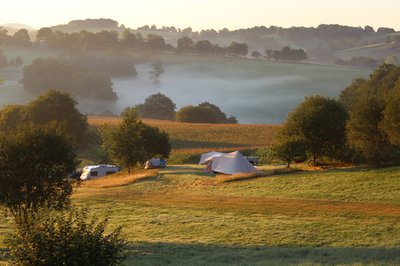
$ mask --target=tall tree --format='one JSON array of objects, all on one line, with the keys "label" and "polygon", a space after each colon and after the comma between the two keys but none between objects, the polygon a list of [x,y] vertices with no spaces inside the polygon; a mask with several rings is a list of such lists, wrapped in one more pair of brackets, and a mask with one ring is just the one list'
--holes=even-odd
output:
[{"label": "tall tree", "polygon": [[160,83],[162,74],[164,74],[165,70],[163,66],[163,62],[161,60],[157,60],[151,64],[151,69],[149,72],[151,81],[152,80],[154,84],[154,85],[158,86]]},{"label": "tall tree", "polygon": [[354,147],[362,153],[371,166],[378,166],[384,158],[390,148],[387,136],[384,133],[380,126],[382,120],[384,107],[381,100],[375,95],[362,95],[357,101],[354,106],[350,111],[350,118],[347,125],[349,144]]},{"label": "tall tree", "polygon": [[307,149],[311,154],[314,165],[321,156],[333,156],[345,145],[345,130],[347,115],[347,113],[343,106],[335,100],[317,95],[308,97],[293,110],[288,116],[288,118],[284,125],[283,132],[289,136],[298,136],[304,138],[307,144]]},{"label": "tall tree", "polygon": [[75,157],[71,144],[68,139],[54,126],[41,127],[33,126],[28,126],[21,128],[12,134],[0,134],[0,201],[14,216],[17,223],[23,222],[29,218],[30,214],[37,212],[41,207],[60,208],[68,205],[73,188],[68,176],[76,168]]},{"label": "tall tree", "polygon": [[144,104],[140,105],[138,109],[140,116],[144,118],[149,118],[167,120],[175,120],[175,114],[176,106],[171,99],[161,93],[157,93],[149,96],[145,101]]},{"label": "tall tree", "polygon": [[143,162],[145,157],[145,149],[142,136],[141,137],[142,123],[138,119],[136,112],[132,108],[124,114],[122,123],[113,135],[112,147],[111,148],[113,157],[122,165],[128,169],[128,173],[131,173],[132,168],[133,168],[139,163]]},{"label": "tall tree", "polygon": [[53,90],[50,90],[27,105],[27,111],[28,119],[35,124],[43,125],[55,121],[65,124],[66,133],[72,137],[74,145],[81,144],[84,139],[85,133],[88,127],[86,116],[82,115],[76,107],[77,103],[69,94]]}]

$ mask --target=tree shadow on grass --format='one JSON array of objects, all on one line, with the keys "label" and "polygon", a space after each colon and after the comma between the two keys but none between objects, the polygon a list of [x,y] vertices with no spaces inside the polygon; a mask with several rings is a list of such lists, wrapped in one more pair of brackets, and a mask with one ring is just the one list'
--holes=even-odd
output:
[{"label": "tree shadow on grass", "polygon": [[345,265],[363,264],[376,265],[400,265],[400,248],[345,248],[323,247],[312,248],[304,247],[278,247],[256,246],[233,246],[190,244],[158,243],[140,243],[130,246],[129,253],[125,265],[163,265],[167,264],[178,265],[300,265],[334,265],[338,264]]}]

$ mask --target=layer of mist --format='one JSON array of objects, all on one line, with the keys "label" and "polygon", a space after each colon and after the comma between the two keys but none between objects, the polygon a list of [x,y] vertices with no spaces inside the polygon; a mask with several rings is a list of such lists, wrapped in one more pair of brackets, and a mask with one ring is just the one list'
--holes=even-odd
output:
[{"label": "layer of mist", "polygon": [[[81,112],[89,114],[99,114],[109,111],[118,115],[124,108],[142,103],[149,95],[160,92],[171,98],[176,104],[178,109],[187,105],[195,105],[206,101],[218,105],[227,116],[235,115],[240,123],[280,123],[284,121],[290,111],[308,95],[320,94],[326,96],[335,97],[355,78],[368,75],[369,71],[352,68],[324,66],[320,65],[284,63],[252,60],[215,58],[204,58],[185,56],[170,56],[162,57],[165,72],[161,77],[161,84],[155,85],[149,77],[150,63],[136,64],[138,76],[134,78],[121,78],[113,79],[113,88],[118,97],[118,101],[96,101],[85,99],[77,99]],[[22,74],[12,71],[2,73],[5,83],[0,86],[0,106],[7,104],[22,104],[32,100],[34,96],[26,94],[19,82]]]}]

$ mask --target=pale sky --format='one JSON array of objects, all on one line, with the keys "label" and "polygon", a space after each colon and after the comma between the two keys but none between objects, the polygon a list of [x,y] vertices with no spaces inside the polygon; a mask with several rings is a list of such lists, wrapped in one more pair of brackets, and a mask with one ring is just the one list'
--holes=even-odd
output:
[{"label": "pale sky", "polygon": [[338,24],[354,26],[361,26],[370,25],[376,29],[381,26],[394,28],[400,31],[400,0],[329,0],[277,0],[273,1],[267,0],[199,0],[194,1],[188,0],[62,0],[1,0],[1,6],[0,25],[7,23],[24,23],[37,29],[46,26],[50,26],[67,23],[71,20],[90,18],[110,18],[116,20],[127,27],[134,28],[145,25],[172,26],[183,28],[189,26],[196,30],[213,28],[218,29],[226,28],[231,29],[246,28],[259,25],[269,26],[273,25],[285,27],[298,26],[316,26],[320,24]]}]

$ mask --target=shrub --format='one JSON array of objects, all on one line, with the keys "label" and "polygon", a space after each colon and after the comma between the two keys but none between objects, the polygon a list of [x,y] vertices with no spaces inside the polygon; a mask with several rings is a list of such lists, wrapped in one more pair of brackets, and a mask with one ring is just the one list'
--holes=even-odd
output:
[{"label": "shrub", "polygon": [[26,223],[16,225],[14,232],[8,237],[7,244],[10,249],[10,253],[12,262],[17,265],[120,265],[124,259],[123,252],[127,244],[121,236],[121,228],[119,227],[106,235],[107,219],[99,221],[96,217],[89,218],[86,210],[80,211],[70,210],[62,212],[43,210],[32,216]]}]

